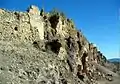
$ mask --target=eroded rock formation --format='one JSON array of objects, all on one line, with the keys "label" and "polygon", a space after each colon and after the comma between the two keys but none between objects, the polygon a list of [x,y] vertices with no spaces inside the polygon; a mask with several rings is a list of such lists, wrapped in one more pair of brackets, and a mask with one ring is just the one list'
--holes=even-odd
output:
[{"label": "eroded rock formation", "polygon": [[104,66],[104,63],[106,63],[106,59],[100,51],[98,51],[96,46],[95,46],[87,40],[81,32],[76,29],[73,23],[70,19],[64,17],[61,13],[57,12],[51,13],[45,13],[43,9],[39,10],[36,6],[31,6],[28,10],[27,12],[12,12],[1,9],[0,10],[0,84],[97,84],[97,79],[104,78],[106,73],[98,70],[100,69],[96,67],[96,64]]}]

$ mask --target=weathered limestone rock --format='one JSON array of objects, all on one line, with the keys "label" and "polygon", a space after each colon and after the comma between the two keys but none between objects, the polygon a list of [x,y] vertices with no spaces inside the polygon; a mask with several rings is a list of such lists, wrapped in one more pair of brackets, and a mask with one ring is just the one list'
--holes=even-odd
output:
[{"label": "weathered limestone rock", "polygon": [[[62,14],[58,12],[50,13],[45,13],[44,10],[39,11],[38,7],[34,6],[31,6],[27,12],[12,12],[0,9],[0,84],[54,84],[95,84],[98,79],[106,78],[106,72],[112,73],[113,76],[117,76],[114,72],[110,71],[104,67],[106,62],[107,62],[105,57],[99,50],[98,52],[97,46],[96,46],[88,41],[82,33],[81,31],[76,30],[73,21],[69,19],[65,18],[65,16],[61,15]],[[107,80],[112,80],[111,78],[107,78]]]},{"label": "weathered limestone rock", "polygon": [[0,14],[3,14],[5,11],[2,9],[0,9]]},{"label": "weathered limestone rock", "polygon": [[[44,40],[44,24],[43,19],[44,18],[40,17],[40,12],[38,8],[34,6],[31,6],[29,10],[29,14],[28,12],[30,20],[30,24],[32,28],[36,28],[38,30],[40,39],[43,40]],[[35,32],[34,31],[34,33],[35,33]]]},{"label": "weathered limestone rock", "polygon": [[65,60],[67,55],[67,54],[66,50],[62,47],[61,46],[59,52],[58,56],[60,59],[61,60]]},{"label": "weathered limestone rock", "polygon": [[33,5],[31,5],[29,9],[29,13],[35,15],[40,15],[40,13],[39,8]]}]

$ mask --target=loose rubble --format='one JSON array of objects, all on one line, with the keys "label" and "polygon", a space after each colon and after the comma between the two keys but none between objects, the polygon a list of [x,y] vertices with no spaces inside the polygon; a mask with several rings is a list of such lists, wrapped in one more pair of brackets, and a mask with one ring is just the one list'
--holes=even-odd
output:
[{"label": "loose rubble", "polygon": [[[115,73],[106,69],[105,64],[107,63],[107,59],[105,57],[97,48],[94,44],[89,42],[82,33],[82,32],[77,30],[74,25],[73,21],[65,17],[62,13],[54,11],[49,13],[45,13],[43,9],[39,10],[38,7],[32,5],[26,12],[13,12],[0,9],[0,84],[98,84],[97,81],[101,79],[106,78],[106,80],[111,81],[113,76],[117,77],[118,75]],[[105,75],[109,72],[113,75],[111,76]]]}]

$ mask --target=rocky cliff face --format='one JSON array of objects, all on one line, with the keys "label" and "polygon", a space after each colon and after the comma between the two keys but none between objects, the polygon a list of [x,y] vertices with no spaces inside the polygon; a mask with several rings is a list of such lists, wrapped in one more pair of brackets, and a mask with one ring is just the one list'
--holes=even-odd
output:
[{"label": "rocky cliff face", "polygon": [[26,11],[28,12],[20,12],[12,11],[14,12],[7,11],[3,9],[0,9],[0,84],[97,84],[97,80],[101,79],[106,77],[106,74],[112,74],[113,76],[117,76],[116,74],[108,71],[105,71],[104,67],[107,60],[106,59],[104,55],[99,51],[98,51],[96,46],[88,41],[84,36],[81,31],[78,31],[75,27],[73,21],[65,17],[62,13],[56,12],[54,11],[49,13],[45,13],[43,9],[39,10],[36,6],[32,6]]}]

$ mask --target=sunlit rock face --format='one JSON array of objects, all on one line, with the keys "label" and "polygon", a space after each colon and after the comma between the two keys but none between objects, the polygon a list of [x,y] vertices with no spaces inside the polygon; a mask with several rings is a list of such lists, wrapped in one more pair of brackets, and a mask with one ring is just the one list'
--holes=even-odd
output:
[{"label": "sunlit rock face", "polygon": [[[30,21],[30,24],[32,28],[37,28],[35,29],[39,31],[38,32],[38,33],[41,40],[45,39],[44,38],[44,22],[42,17],[40,17],[40,13],[39,9],[35,6],[31,6],[28,13]],[[33,29],[33,30],[34,30],[34,29]]]},{"label": "sunlit rock face", "polygon": [[105,63],[106,63],[106,59],[101,52],[97,50],[97,46],[96,46],[88,41],[82,33],[82,32],[77,30],[74,25],[73,21],[65,17],[62,13],[54,11],[55,12],[45,13],[43,9],[39,10],[38,7],[34,6],[30,6],[30,8],[26,11],[28,12],[19,12],[17,11],[13,12],[0,9],[0,84],[97,84],[97,80],[101,78],[105,78],[106,73],[108,72],[103,72],[95,65],[97,64],[104,67]]}]

